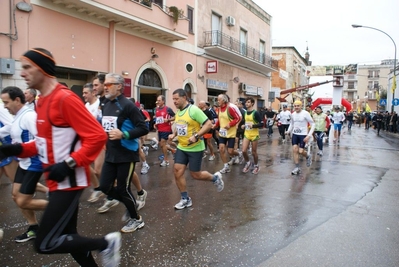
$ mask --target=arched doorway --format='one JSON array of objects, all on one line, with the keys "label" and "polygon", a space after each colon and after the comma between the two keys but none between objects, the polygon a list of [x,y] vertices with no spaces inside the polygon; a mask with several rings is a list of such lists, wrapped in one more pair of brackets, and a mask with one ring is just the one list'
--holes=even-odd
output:
[{"label": "arched doorway", "polygon": [[137,86],[138,90],[138,99],[142,105],[143,103],[145,109],[149,112],[151,117],[153,117],[156,106],[156,100],[158,95],[164,94],[165,89],[162,88],[162,82],[160,77],[156,71],[150,68],[146,68],[140,75]]}]

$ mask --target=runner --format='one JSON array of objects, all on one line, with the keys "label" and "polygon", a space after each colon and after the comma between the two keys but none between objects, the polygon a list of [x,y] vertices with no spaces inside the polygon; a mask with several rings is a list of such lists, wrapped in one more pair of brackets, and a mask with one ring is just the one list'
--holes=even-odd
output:
[{"label": "runner", "polygon": [[243,156],[246,163],[243,169],[243,172],[246,173],[250,170],[252,164],[249,159],[248,152],[248,148],[251,142],[252,149],[252,153],[254,160],[253,170],[252,173],[257,175],[260,169],[258,162],[258,156],[257,151],[258,141],[260,137],[259,132],[259,128],[263,127],[262,119],[258,111],[254,110],[254,106],[255,102],[254,98],[248,97],[246,100],[245,105],[247,109],[245,113],[245,125],[242,125],[242,129],[245,129],[242,148],[243,150]]},{"label": "runner", "polygon": [[174,170],[175,180],[181,195],[181,200],[174,207],[179,210],[193,206],[192,205],[192,200],[188,195],[186,184],[186,180],[184,174],[188,164],[189,166],[190,174],[194,179],[212,181],[217,188],[218,193],[222,191],[224,187],[224,183],[222,179],[222,176],[219,171],[212,175],[212,174],[206,171],[201,171],[202,155],[205,147],[202,138],[202,136],[212,128],[212,124],[207,118],[205,114],[197,107],[189,103],[186,91],[182,89],[178,89],[173,92],[173,101],[178,111],[176,115],[176,127],[175,132],[169,135],[169,140],[173,140],[177,135],[178,141],[178,145],[175,157]]},{"label": "runner", "polygon": [[323,142],[325,135],[325,133],[330,126],[330,120],[327,115],[322,112],[322,108],[323,107],[319,106],[315,108],[315,113],[313,113],[313,119],[315,123],[315,128],[314,135],[316,138],[316,142],[319,149],[317,155],[322,156],[323,156]]},{"label": "runner", "polygon": [[[314,122],[309,114],[306,110],[302,110],[302,102],[297,99],[294,103],[294,111],[296,112],[292,113],[292,118],[291,123],[288,130],[287,130],[286,134],[290,134],[292,132],[293,157],[296,168],[290,173],[294,175],[301,172],[299,165],[299,155],[306,157],[307,163],[307,167],[310,167],[312,162],[312,155],[305,150],[305,144],[309,142],[311,139],[315,126]],[[308,124],[310,124],[310,130],[308,130]]]},{"label": "runner", "polygon": [[340,107],[338,106],[335,107],[335,111],[332,115],[332,119],[334,124],[334,138],[333,142],[336,143],[336,142],[340,142],[340,138],[341,134],[342,125],[345,119],[344,113],[340,111]]}]

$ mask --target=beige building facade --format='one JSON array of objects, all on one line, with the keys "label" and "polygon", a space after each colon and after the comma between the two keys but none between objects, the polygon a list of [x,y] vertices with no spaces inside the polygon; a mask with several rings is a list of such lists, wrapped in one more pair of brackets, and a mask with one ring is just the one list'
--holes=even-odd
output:
[{"label": "beige building facade", "polygon": [[277,70],[270,55],[270,16],[251,1],[242,0],[208,1],[188,0],[184,1],[174,0],[145,0],[123,1],[101,0],[92,1],[78,0],[33,0],[14,4],[15,1],[4,1],[0,10],[0,64],[5,66],[0,69],[0,88],[12,85],[25,89],[26,85],[20,75],[19,57],[27,50],[34,47],[43,47],[52,52],[57,62],[57,78],[80,96],[84,83],[91,82],[95,74],[113,72],[125,76],[125,95],[139,100],[150,111],[154,108],[157,95],[165,94],[168,106],[173,106],[171,93],[178,88],[184,88],[195,102],[204,99],[212,101],[218,93],[225,92],[233,99],[242,98],[252,94],[261,103],[270,88],[270,74]]}]

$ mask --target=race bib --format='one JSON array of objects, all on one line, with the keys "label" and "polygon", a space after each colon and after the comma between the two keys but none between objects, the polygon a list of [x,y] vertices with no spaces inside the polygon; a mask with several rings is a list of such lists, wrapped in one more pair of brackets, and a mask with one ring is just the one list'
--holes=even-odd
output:
[{"label": "race bib", "polygon": [[295,128],[293,131],[294,134],[298,134],[302,132],[300,128]]},{"label": "race bib", "polygon": [[219,134],[221,137],[226,137],[227,135],[227,130],[225,129],[220,129]]},{"label": "race bib", "polygon": [[252,124],[249,123],[245,123],[245,130],[251,130],[252,129],[251,126]]},{"label": "race bib", "polygon": [[35,139],[36,147],[38,151],[38,156],[41,162],[45,164],[47,164],[49,163],[48,159],[47,150],[47,145],[46,140],[47,139],[36,136]]},{"label": "race bib", "polygon": [[162,117],[156,117],[155,122],[156,124],[160,124],[164,123],[164,118]]},{"label": "race bib", "polygon": [[188,131],[188,127],[187,124],[176,124],[177,135],[180,136],[187,136]]},{"label": "race bib", "polygon": [[117,117],[115,116],[103,116],[102,119],[102,126],[105,132],[110,132],[112,130],[117,128]]}]

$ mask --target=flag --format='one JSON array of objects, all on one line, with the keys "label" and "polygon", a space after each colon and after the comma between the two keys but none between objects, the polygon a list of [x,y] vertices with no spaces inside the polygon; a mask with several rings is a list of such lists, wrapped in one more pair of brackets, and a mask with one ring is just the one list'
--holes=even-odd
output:
[{"label": "flag", "polygon": [[393,78],[391,90],[392,94],[394,94],[396,89],[396,76],[397,75],[393,76]]},{"label": "flag", "polygon": [[361,113],[360,106],[359,104],[357,108],[357,113],[360,114]]},{"label": "flag", "polygon": [[380,99],[380,96],[378,91],[377,89],[375,95],[376,95],[376,99],[379,103]]},{"label": "flag", "polygon": [[369,105],[368,104],[367,102],[366,105],[366,110],[365,111],[369,113],[371,112],[371,109]]}]

